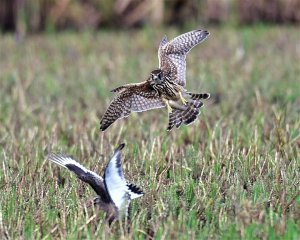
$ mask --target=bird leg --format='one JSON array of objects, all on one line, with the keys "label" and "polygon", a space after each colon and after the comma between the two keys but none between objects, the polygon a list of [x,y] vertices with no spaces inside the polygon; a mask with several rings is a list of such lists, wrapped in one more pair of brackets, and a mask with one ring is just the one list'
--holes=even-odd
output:
[{"label": "bird leg", "polygon": [[172,113],[172,108],[169,103],[168,100],[165,99],[164,101],[167,107],[168,113]]},{"label": "bird leg", "polygon": [[183,105],[181,104],[177,101],[169,100],[168,102],[172,109],[177,109],[183,111],[185,111],[187,109],[187,105]]},{"label": "bird leg", "polygon": [[188,101],[182,96],[182,92],[179,92],[179,97],[183,105],[187,105],[186,104]]},{"label": "bird leg", "polygon": [[172,109],[167,100],[167,105],[168,113],[172,113]]}]

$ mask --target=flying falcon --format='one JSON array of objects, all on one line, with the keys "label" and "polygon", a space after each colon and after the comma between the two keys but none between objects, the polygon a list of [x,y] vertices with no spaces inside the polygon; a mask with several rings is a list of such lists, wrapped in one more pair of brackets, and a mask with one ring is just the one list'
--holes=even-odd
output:
[{"label": "flying falcon", "polygon": [[48,157],[48,160],[68,169],[76,174],[78,178],[84,182],[88,183],[93,189],[96,192],[97,196],[94,200],[94,205],[98,206],[102,210],[106,212],[107,221],[111,224],[114,220],[124,216],[128,216],[128,211],[129,205],[131,200],[142,196],[144,194],[139,188],[134,185],[127,182],[124,176],[121,166],[121,150],[124,148],[125,144],[121,144],[115,151],[105,170],[103,178],[94,172],[87,169],[80,164],[75,160],[70,157],[60,154],[51,153]]},{"label": "flying falcon", "polygon": [[128,117],[131,112],[140,112],[158,108],[167,107],[169,118],[169,122],[167,130],[171,130],[175,125],[178,129],[183,123],[187,125],[195,121],[200,113],[200,109],[203,105],[202,101],[209,98],[211,94],[205,93],[193,93],[189,92],[185,89],[186,83],[186,55],[192,48],[207,38],[210,32],[203,30],[195,30],[181,35],[168,42],[166,35],[161,41],[158,50],[159,68],[151,72],[147,80],[143,82],[124,85],[111,90],[117,94],[106,111],[100,123],[100,128],[103,132],[113,123],[118,119]]}]

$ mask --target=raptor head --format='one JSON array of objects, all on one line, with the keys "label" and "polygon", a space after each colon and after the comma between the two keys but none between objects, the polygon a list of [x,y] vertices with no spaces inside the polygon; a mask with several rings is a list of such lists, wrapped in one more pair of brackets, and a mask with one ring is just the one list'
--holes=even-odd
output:
[{"label": "raptor head", "polygon": [[163,73],[161,69],[155,69],[157,70],[153,70],[150,74],[150,77],[149,78],[150,84],[161,84],[163,81]]}]

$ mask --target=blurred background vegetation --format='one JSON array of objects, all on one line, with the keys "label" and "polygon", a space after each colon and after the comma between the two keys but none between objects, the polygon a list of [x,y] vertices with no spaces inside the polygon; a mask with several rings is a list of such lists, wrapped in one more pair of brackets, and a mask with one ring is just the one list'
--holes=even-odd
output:
[{"label": "blurred background vegetation", "polygon": [[15,31],[22,34],[66,29],[84,30],[85,29],[97,29],[101,27],[123,28],[138,27],[148,25],[153,26],[164,25],[185,25],[191,23],[233,24],[237,25],[244,24],[251,24],[260,22],[292,24],[299,24],[300,20],[300,0],[112,0],[4,0],[0,0],[0,27],[2,31]]}]

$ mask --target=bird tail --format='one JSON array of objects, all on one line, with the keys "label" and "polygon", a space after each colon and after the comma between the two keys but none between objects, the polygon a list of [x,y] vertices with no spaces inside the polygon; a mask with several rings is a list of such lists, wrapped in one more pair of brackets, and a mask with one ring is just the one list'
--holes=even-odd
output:
[{"label": "bird tail", "polygon": [[186,94],[190,95],[193,100],[205,100],[209,98],[210,96],[210,94],[208,93],[193,93],[189,92]]},{"label": "bird tail", "polygon": [[184,110],[177,109],[173,109],[173,110],[169,115],[169,124],[167,130],[170,131],[174,126],[178,128],[183,124],[188,125],[195,121],[200,113],[200,109],[203,105],[202,99],[203,100],[207,99],[211,96],[207,93],[202,94],[194,93],[187,93],[190,95],[190,99],[188,99],[188,101]]}]

